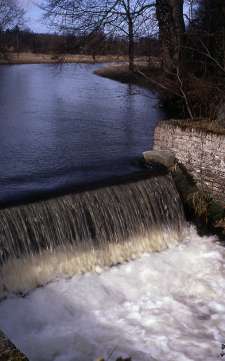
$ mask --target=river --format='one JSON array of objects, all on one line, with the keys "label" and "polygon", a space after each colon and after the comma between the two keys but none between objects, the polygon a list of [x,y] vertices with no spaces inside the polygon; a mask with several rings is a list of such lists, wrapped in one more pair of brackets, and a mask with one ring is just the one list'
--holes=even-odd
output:
[{"label": "river", "polygon": [[225,341],[225,302],[224,298],[225,286],[224,247],[220,246],[213,237],[199,237],[192,227],[188,231],[183,243],[176,247],[163,252],[146,254],[137,260],[93,273],[78,275],[69,279],[61,279],[33,291],[26,297],[13,296],[0,303],[0,327],[21,350],[28,356],[30,361],[93,361],[105,356],[105,360],[115,361],[119,356],[132,357],[132,361],[209,361],[222,360],[221,348]]},{"label": "river", "polygon": [[[145,253],[128,262],[120,262],[113,267],[96,267],[94,272],[75,274],[71,277],[61,275],[63,267],[55,256],[54,247],[48,247],[52,256],[37,264],[34,255],[30,256],[36,275],[34,289],[26,295],[12,294],[0,302],[0,327],[11,340],[33,361],[93,361],[102,356],[107,360],[115,360],[119,356],[132,357],[132,361],[212,361],[223,358],[221,353],[225,338],[224,326],[225,318],[225,284],[224,249],[215,237],[200,237],[192,226],[188,226],[181,243],[161,252]],[[164,116],[157,107],[157,95],[136,86],[128,85],[97,77],[93,72],[102,65],[80,65],[74,64],[61,67],[53,65],[36,65],[4,66],[0,68],[0,173],[0,203],[5,204],[16,200],[23,201],[30,195],[42,197],[46,192],[67,190],[85,184],[119,175],[125,175],[139,169],[135,161],[144,150],[151,148],[156,122]],[[129,225],[136,224],[133,240],[134,244],[143,244],[143,209],[151,209],[146,215],[156,214],[160,217],[160,208],[167,215],[170,204],[162,208],[163,201],[152,206],[148,197],[141,198],[141,188],[137,193],[129,190],[124,193],[129,200],[123,203],[120,197],[115,197],[117,207],[123,206],[122,210],[113,213],[112,226],[117,218],[125,231],[129,228],[124,220],[130,220]],[[25,225],[31,215],[23,210],[11,210],[18,218],[9,218],[9,232],[2,226],[2,234],[8,237],[9,245],[13,244],[13,235],[18,230],[18,247],[22,245],[27,251],[31,241],[21,243],[20,234],[22,230],[32,234],[31,227]],[[111,222],[106,221],[113,202],[106,202],[105,212],[99,213],[100,209],[113,193],[108,189],[101,199],[100,206],[95,202],[87,202],[83,213],[93,220],[97,216],[96,228],[100,235]],[[53,217],[43,216],[51,232],[55,218],[57,226],[63,207],[51,207]],[[53,282],[38,282],[41,287],[37,287],[36,278],[46,269],[51,272],[55,264],[56,270]],[[146,192],[154,198],[163,190],[158,185],[157,190]],[[60,244],[67,243],[67,225]],[[41,231],[44,221],[38,222],[34,216],[34,229],[38,230],[35,224],[40,224]],[[132,197],[140,203],[129,209]],[[149,230],[151,236],[158,223],[153,223]],[[18,268],[13,274],[24,280]],[[161,221],[163,227],[169,232],[170,226]],[[80,218],[72,217],[72,211],[70,221],[75,222]],[[171,220],[171,225],[179,217],[175,216]],[[78,239],[71,232],[74,243]],[[93,255],[93,247],[87,248]],[[122,242],[114,242],[118,247]],[[44,237],[39,237],[40,244]],[[69,255],[74,256],[69,248]],[[92,199],[88,193],[88,201]]]},{"label": "river", "polygon": [[162,119],[164,115],[157,106],[158,101],[157,95],[146,89],[133,85],[124,84],[95,75],[94,71],[104,64],[93,65],[67,64],[62,66],[38,64],[40,65],[24,65],[0,66],[0,206],[13,202],[22,202],[30,197],[41,197],[47,193],[65,191],[75,189],[77,185],[107,179],[116,175],[125,175],[136,170],[135,159],[140,156],[142,152],[151,148],[153,140],[153,133],[157,121]]}]

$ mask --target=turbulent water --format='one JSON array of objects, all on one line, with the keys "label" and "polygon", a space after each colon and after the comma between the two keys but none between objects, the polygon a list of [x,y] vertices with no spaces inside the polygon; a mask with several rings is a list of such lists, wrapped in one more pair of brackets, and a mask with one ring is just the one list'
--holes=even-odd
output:
[{"label": "turbulent water", "polygon": [[[66,66],[55,78],[55,67],[35,66],[30,74],[27,67],[2,67],[0,73],[2,83],[7,80],[8,87],[4,86],[0,96],[1,111],[3,116],[0,138],[0,165],[4,172],[0,180],[0,206],[27,200],[33,197],[74,188],[76,193],[21,206],[0,209],[0,323],[0,327],[32,361],[93,361],[100,356],[112,361],[118,356],[131,356],[133,361],[216,361],[221,351],[221,346],[225,341],[225,268],[224,264],[225,250],[212,238],[200,238],[194,229],[187,227],[181,202],[171,175],[164,172],[147,174],[94,189],[90,183],[117,175],[126,175],[140,168],[131,162],[150,146],[152,132],[158,115],[152,111],[152,121],[148,121],[150,94],[132,94],[133,88],[96,77],[85,69],[75,75],[73,66]],[[7,106],[7,100],[11,105],[12,91],[16,89],[16,109]],[[18,122],[17,115],[22,114],[22,123]],[[78,187],[86,182],[85,190]],[[154,98],[150,106],[157,104]],[[29,77],[24,82],[23,74]],[[14,88],[16,78],[18,88]]]},{"label": "turbulent water", "polygon": [[105,187],[18,207],[0,210],[0,254],[1,266],[0,293],[1,297],[11,292],[26,291],[48,282],[58,275],[69,276],[79,273],[94,270],[98,267],[114,265],[138,256],[146,251],[159,251],[175,245],[182,240],[185,221],[181,202],[171,175],[154,176],[150,175],[146,178],[134,180],[124,183]]},{"label": "turbulent water", "polygon": [[9,298],[0,304],[0,328],[30,357],[30,361],[94,361],[98,356],[103,356],[108,360],[114,361],[117,355],[124,356],[133,356],[132,361],[214,361],[220,359],[221,346],[225,341],[225,249],[218,244],[214,238],[199,238],[194,229],[190,229],[183,243],[175,248],[158,253],[145,254],[139,259],[119,266],[104,270],[100,273],[90,273],[68,279],[60,279],[42,288],[37,289],[24,298],[18,297]]}]

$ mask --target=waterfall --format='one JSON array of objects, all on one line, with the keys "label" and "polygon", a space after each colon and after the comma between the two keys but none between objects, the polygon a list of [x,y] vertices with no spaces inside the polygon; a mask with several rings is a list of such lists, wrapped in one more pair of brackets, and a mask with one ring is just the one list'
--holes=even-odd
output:
[{"label": "waterfall", "polygon": [[185,220],[181,202],[171,175],[150,176],[123,183],[85,191],[25,205],[2,209],[0,211],[0,298],[11,292],[25,292],[33,288],[44,284],[62,275],[67,277],[89,271],[98,270],[103,267],[110,266],[138,257],[144,252],[159,251],[175,245],[182,240]]}]

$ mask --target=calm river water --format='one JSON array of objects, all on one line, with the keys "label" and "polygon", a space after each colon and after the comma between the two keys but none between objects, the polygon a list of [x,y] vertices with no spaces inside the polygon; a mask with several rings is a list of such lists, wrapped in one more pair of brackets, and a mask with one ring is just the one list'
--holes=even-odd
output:
[{"label": "calm river water", "polygon": [[6,204],[13,201],[24,200],[30,196],[35,197],[50,192],[74,188],[79,184],[87,183],[133,172],[136,168],[134,160],[144,151],[152,147],[153,132],[157,121],[163,117],[162,113],[157,107],[157,96],[149,91],[133,85],[129,85],[96,76],[94,70],[104,65],[90,65],[68,64],[61,67],[54,65],[28,65],[0,66],[0,205]]}]

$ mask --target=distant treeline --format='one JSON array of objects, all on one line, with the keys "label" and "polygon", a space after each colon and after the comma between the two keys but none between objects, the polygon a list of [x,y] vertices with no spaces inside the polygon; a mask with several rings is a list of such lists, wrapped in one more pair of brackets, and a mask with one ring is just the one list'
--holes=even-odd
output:
[{"label": "distant treeline", "polygon": [[[109,36],[101,32],[85,36],[64,35],[50,34],[44,34],[34,33],[28,30],[22,30],[17,26],[13,29],[0,32],[0,50],[7,52],[22,52],[45,53],[60,53],[102,55],[107,54],[127,55],[128,51],[128,42],[127,37]],[[157,56],[160,50],[160,46],[157,39],[148,37],[145,37],[135,40],[135,56]]]}]

